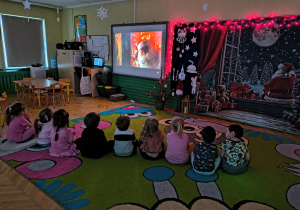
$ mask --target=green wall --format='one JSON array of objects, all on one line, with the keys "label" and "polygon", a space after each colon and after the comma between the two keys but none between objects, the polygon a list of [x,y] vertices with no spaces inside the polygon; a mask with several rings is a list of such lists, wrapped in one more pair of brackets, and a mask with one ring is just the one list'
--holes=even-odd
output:
[{"label": "green wall", "polygon": [[[101,4],[90,6],[78,8],[67,9],[63,10],[62,15],[63,39],[69,41],[74,41],[75,37],[74,24],[74,16],[81,15],[87,15],[87,35],[109,35],[109,45],[111,41],[110,35],[111,33],[111,24],[129,23],[133,23],[134,19],[133,18],[133,0],[128,0],[130,1],[125,1],[116,3],[112,3],[104,4],[103,7],[108,10],[108,18],[104,18],[103,20],[97,16],[97,9],[101,8]],[[105,61],[106,64],[111,64],[111,54],[109,56],[109,61]],[[111,53],[111,48],[109,52]]]},{"label": "green wall", "polygon": [[[21,16],[25,16],[45,19],[47,43],[48,55],[49,67],[51,63],[51,59],[56,57],[56,43],[62,42],[63,41],[62,36],[62,23],[57,22],[57,13],[56,9],[53,9],[30,5],[30,10],[26,9],[24,9],[24,7],[23,3],[13,2],[0,0],[0,13],[5,14],[16,15]],[[0,63],[3,63],[3,53],[0,49]],[[0,43],[0,48],[1,50],[2,49],[2,45]],[[0,65],[0,69],[5,67]]]}]

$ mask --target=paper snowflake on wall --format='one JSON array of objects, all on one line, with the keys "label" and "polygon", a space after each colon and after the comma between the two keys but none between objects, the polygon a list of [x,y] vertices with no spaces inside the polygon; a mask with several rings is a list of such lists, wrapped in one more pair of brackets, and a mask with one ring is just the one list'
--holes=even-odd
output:
[{"label": "paper snowflake on wall", "polygon": [[108,9],[105,9],[102,4],[101,8],[97,9],[98,14],[96,15],[103,20],[104,18],[108,17],[107,13]]}]

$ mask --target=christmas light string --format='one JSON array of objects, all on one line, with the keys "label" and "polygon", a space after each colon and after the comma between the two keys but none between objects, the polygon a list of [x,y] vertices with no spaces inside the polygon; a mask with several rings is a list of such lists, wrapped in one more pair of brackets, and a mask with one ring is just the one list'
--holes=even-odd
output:
[{"label": "christmas light string", "polygon": [[200,22],[190,23],[183,21],[173,21],[169,23],[168,35],[167,40],[167,48],[165,66],[165,73],[164,77],[166,78],[171,71],[172,65],[172,56],[174,37],[175,33],[174,31],[176,27],[186,30],[189,32],[195,32],[199,29],[203,29],[205,31],[216,29],[220,28],[220,29],[227,25],[229,29],[233,30],[236,28],[240,29],[245,28],[250,28],[248,27],[254,28],[258,26],[266,27],[276,24],[281,28],[284,27],[290,28],[291,27],[300,25],[300,16],[293,15],[291,16],[278,16],[274,13],[267,17],[258,17],[255,15],[250,16],[246,19],[234,20],[227,20],[223,21],[215,20]]},{"label": "christmas light string", "polygon": [[287,27],[287,28],[300,25],[300,16],[281,16],[277,17],[269,17],[251,18],[239,20],[233,20],[217,21],[219,20],[214,21],[210,21],[191,23],[185,23],[183,22],[175,23],[175,25],[181,28],[191,32],[196,29],[204,29],[204,31],[211,29],[218,28],[223,28],[225,24],[226,25],[230,28],[232,28],[236,27],[240,29],[242,28],[255,27],[259,25],[266,27],[266,26],[270,26],[274,24],[276,24],[280,27]]}]

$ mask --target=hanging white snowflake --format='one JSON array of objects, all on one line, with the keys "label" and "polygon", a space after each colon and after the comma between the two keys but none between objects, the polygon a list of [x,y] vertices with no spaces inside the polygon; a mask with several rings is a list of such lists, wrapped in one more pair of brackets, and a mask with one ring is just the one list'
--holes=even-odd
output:
[{"label": "hanging white snowflake", "polygon": [[103,20],[104,18],[108,17],[107,13],[108,9],[105,9],[102,4],[101,8],[97,9],[97,14],[98,12],[97,16]]}]

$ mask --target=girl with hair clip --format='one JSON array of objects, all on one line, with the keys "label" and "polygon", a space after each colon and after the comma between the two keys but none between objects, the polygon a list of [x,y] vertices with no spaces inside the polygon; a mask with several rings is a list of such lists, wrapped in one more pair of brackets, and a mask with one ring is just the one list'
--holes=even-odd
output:
[{"label": "girl with hair clip", "polygon": [[38,145],[36,146],[46,147],[50,146],[51,141],[50,138],[51,131],[53,127],[52,116],[53,118],[53,111],[49,108],[45,108],[39,113],[38,117],[34,122],[34,126],[36,135],[38,135],[37,139],[38,139],[37,143]]},{"label": "girl with hair clip", "polygon": [[189,154],[193,151],[194,145],[194,143],[188,143],[189,141],[187,133],[183,133],[184,125],[184,121],[182,118],[178,117],[174,117],[171,122],[171,126],[172,132],[167,134],[166,143],[167,141],[167,151],[166,149],[165,157],[167,161],[173,164],[184,164],[188,162],[189,160]]},{"label": "girl with hair clip", "polygon": [[145,123],[142,129],[140,136],[140,146],[139,146],[142,157],[148,160],[155,160],[160,158],[163,157],[164,153],[164,145],[163,141],[164,137],[161,131],[158,126],[159,125],[157,119],[153,117],[148,117],[145,121]]},{"label": "girl with hair clip", "polygon": [[74,142],[74,135],[70,129],[68,128],[69,122],[69,116],[68,112],[63,109],[60,109],[53,114],[53,124],[54,128],[52,129],[50,137],[51,141],[51,146],[49,150],[49,154],[52,156],[58,157],[71,156],[76,156],[80,151],[76,149],[76,145]]},{"label": "girl with hair clip", "polygon": [[18,143],[24,142],[30,140],[31,137],[35,134],[35,130],[33,126],[32,122],[30,118],[30,113],[27,112],[23,103],[16,103],[6,109],[6,123],[8,126],[7,132],[6,139]]}]

